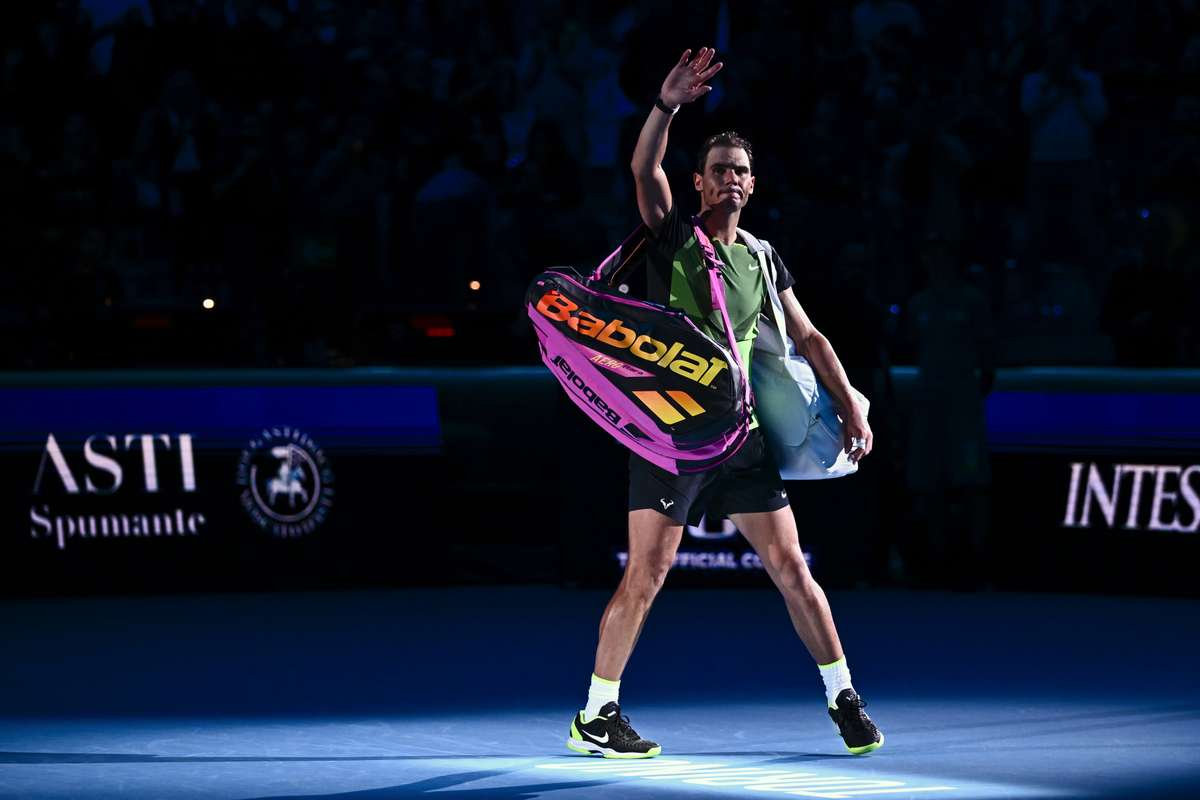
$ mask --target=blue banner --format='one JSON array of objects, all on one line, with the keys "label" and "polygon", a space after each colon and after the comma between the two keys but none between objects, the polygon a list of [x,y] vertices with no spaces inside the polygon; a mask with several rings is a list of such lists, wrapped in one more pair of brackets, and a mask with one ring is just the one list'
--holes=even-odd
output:
[{"label": "blue banner", "polygon": [[1200,399],[1195,394],[1005,391],[996,391],[987,398],[988,442],[994,451],[1083,453],[1125,451],[1200,451]]},{"label": "blue banner", "polygon": [[41,449],[51,431],[61,440],[83,439],[99,432],[187,432],[193,434],[198,449],[241,449],[247,437],[264,428],[288,425],[304,430],[327,447],[342,450],[437,452],[442,442],[436,390],[430,386],[233,386],[219,387],[7,388],[1,393],[0,447],[11,450]]}]

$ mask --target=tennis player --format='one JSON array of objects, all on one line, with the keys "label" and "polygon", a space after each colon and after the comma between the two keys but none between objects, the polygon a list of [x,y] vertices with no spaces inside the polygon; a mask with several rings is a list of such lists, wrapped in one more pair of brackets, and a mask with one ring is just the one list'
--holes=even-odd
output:
[{"label": "tennis player", "polygon": [[[624,758],[649,758],[661,754],[661,746],[638,735],[619,706],[620,680],[652,604],[673,563],[686,523],[697,523],[701,515],[730,518],[754,548],[783,598],[797,634],[815,661],[825,685],[828,710],[849,752],[862,755],[883,746],[884,736],[864,711],[865,703],[855,691],[826,596],[809,571],[799,543],[797,527],[778,468],[754,420],[750,437],[734,457],[708,472],[675,476],[631,453],[628,512],[628,559],[623,578],[600,620],[599,639],[586,706],[572,720],[567,747],[577,752]],[[667,76],[639,136],[632,162],[641,217],[653,234],[648,260],[648,291],[650,300],[682,310],[703,330],[720,342],[724,337],[720,312],[710,307],[706,270],[689,214],[676,206],[662,165],[671,121],[683,105],[696,101],[712,89],[707,82],[723,68],[710,47],[695,53],[686,50]],[[708,138],[700,150],[693,179],[704,227],[722,264],[728,309],[744,364],[749,365],[766,293],[765,277],[754,254],[737,237],[740,218],[755,189],[752,145],[733,131]],[[771,251],[789,335],[844,411],[845,449],[854,462],[871,453],[873,432],[852,397],[846,374],[828,340],[813,325],[792,291],[794,280],[777,254]]]}]

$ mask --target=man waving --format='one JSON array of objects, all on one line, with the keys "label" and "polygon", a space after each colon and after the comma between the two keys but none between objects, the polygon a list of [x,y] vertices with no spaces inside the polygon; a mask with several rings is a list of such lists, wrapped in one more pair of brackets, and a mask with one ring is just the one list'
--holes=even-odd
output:
[{"label": "man waving", "polygon": [[[733,457],[707,472],[677,476],[631,454],[628,511],[628,559],[622,580],[603,615],[587,706],[573,718],[567,746],[574,751],[626,758],[653,757],[662,747],[637,735],[619,707],[620,679],[652,604],[674,560],[686,523],[697,524],[701,515],[730,518],[754,548],[784,600],[797,633],[812,656],[825,683],[828,708],[850,753],[863,754],[881,747],[884,737],[863,710],[865,704],[855,691],[825,594],[811,575],[801,551],[796,524],[777,466],[754,420],[750,437]],[[710,47],[685,52],[666,78],[639,136],[632,162],[641,217],[652,233],[647,264],[649,299],[684,311],[696,325],[719,341],[725,337],[719,310],[711,309],[705,263],[690,215],[675,205],[662,165],[671,121],[680,108],[711,91],[706,82],[723,68]],[[755,188],[752,145],[734,131],[709,136],[699,152],[693,182],[699,201],[699,217],[721,263],[729,315],[743,362],[749,365],[763,307],[767,280],[754,253],[738,237],[738,224]],[[777,254],[772,251],[776,284],[785,313],[788,334],[839,403],[845,419],[846,449],[855,462],[871,451],[872,433],[863,414],[852,400],[850,383],[828,340],[812,324],[792,292],[794,280]]]}]

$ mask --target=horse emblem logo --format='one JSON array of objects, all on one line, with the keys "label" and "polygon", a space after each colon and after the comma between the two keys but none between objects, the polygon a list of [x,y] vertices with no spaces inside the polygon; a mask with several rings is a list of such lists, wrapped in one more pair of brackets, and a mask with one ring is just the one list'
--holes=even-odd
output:
[{"label": "horse emblem logo", "polygon": [[242,487],[241,504],[254,521],[262,528],[281,538],[291,538],[309,534],[321,524],[332,506],[333,490],[333,474],[325,454],[307,434],[290,427],[264,429],[250,442],[239,461],[237,484]]},{"label": "horse emblem logo", "polygon": [[272,508],[276,507],[276,499],[279,494],[286,495],[289,508],[294,509],[296,505],[296,496],[299,495],[300,501],[307,504],[309,496],[304,487],[305,470],[296,464],[301,460],[311,462],[306,453],[292,445],[271,448],[271,455],[280,460],[278,475],[268,480],[268,505]]}]

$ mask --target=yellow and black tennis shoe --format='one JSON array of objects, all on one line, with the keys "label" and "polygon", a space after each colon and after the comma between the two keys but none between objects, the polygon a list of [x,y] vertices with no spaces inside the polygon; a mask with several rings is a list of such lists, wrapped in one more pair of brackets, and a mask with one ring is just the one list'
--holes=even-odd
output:
[{"label": "yellow and black tennis shoe", "polygon": [[644,739],[630,726],[628,717],[621,716],[619,704],[610,701],[602,707],[597,717],[585,723],[583,711],[577,713],[570,726],[570,735],[566,743],[567,748],[578,753],[602,755],[607,758],[649,758],[661,754],[661,748],[657,743]]},{"label": "yellow and black tennis shoe", "polygon": [[836,708],[830,708],[829,713],[837,727],[848,751],[853,754],[862,755],[878,749],[884,744],[884,737],[882,733],[863,710],[866,704],[853,689],[844,689],[835,698]]}]

